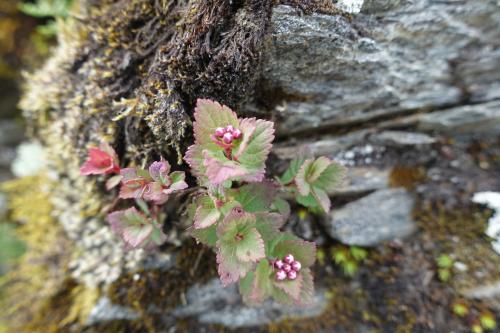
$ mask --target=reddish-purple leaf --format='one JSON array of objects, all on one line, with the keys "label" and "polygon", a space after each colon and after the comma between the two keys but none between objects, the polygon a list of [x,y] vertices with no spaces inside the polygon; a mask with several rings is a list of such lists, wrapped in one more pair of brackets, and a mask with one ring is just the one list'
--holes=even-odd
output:
[{"label": "reddish-purple leaf", "polygon": [[106,143],[102,143],[99,148],[91,147],[88,151],[88,157],[86,161],[80,169],[80,175],[93,175],[106,174],[119,173],[120,171],[119,163],[118,158],[112,147]]}]

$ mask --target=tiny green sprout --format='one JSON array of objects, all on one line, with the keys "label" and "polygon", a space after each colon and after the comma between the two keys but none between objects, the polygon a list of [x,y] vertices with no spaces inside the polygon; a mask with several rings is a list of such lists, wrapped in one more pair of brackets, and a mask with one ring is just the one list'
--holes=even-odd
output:
[{"label": "tiny green sprout", "polygon": [[451,268],[453,265],[453,261],[451,258],[451,257],[446,254],[443,254],[439,256],[437,260],[438,267],[443,268]]},{"label": "tiny green sprout", "polygon": [[484,312],[480,314],[480,318],[479,319],[481,324],[484,329],[488,330],[492,330],[496,329],[497,325],[495,318],[493,314],[489,312]]},{"label": "tiny green sprout", "polygon": [[452,270],[451,272],[451,270],[453,266],[453,262],[452,258],[448,255],[447,254],[443,254],[438,257],[437,261],[438,271],[438,275],[439,279],[443,282],[448,282],[451,277]]},{"label": "tiny green sprout", "polygon": [[343,248],[332,248],[332,255],[333,259],[336,264],[340,264],[344,263],[348,261],[348,252]]},{"label": "tiny green sprout", "polygon": [[365,249],[354,246],[351,246],[349,250],[351,255],[355,260],[360,261],[364,260],[367,256],[367,252]]},{"label": "tiny green sprout", "polygon": [[446,282],[450,279],[451,275],[451,273],[449,269],[438,269],[438,274],[439,278],[442,282]]},{"label": "tiny green sprout", "polygon": [[453,313],[460,317],[463,317],[469,313],[469,310],[467,306],[464,302],[459,300],[460,301],[457,301],[452,304]]},{"label": "tiny green sprout", "polygon": [[367,255],[367,250],[354,246],[347,247],[345,246],[338,246],[331,249],[331,253],[333,261],[338,265],[340,265],[345,275],[350,277],[354,276],[357,272],[359,267],[359,263],[366,259]]},{"label": "tiny green sprout", "polygon": [[343,271],[347,276],[352,277],[356,274],[358,270],[358,266],[356,262],[355,261],[351,261],[349,260],[342,265]]},{"label": "tiny green sprout", "polygon": [[483,329],[480,324],[476,323],[475,323],[471,325],[471,331],[474,333],[482,333],[484,332]]}]

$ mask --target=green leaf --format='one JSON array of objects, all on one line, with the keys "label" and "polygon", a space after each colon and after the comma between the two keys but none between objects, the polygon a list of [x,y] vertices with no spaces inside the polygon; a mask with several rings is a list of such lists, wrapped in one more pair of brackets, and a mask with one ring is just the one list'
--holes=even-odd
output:
[{"label": "green leaf", "polygon": [[346,172],[345,168],[341,165],[332,161],[329,165],[313,183],[314,186],[322,189],[328,193],[330,193],[337,189],[340,184],[344,178]]},{"label": "green leaf", "polygon": [[190,232],[191,236],[195,238],[197,242],[201,243],[210,247],[215,247],[218,239],[216,231],[217,228],[215,223],[209,227],[202,229],[196,229],[193,227],[191,227],[187,230]]},{"label": "green leaf", "polygon": [[235,282],[245,275],[253,267],[255,262],[265,258],[265,248],[263,239],[255,227],[255,216],[244,212],[239,208],[234,208],[217,227],[217,235],[219,239],[217,242],[218,253],[217,254],[218,270],[221,280],[224,285]]},{"label": "green leaf", "polygon": [[446,255],[447,254],[443,254],[439,256],[437,262],[438,266],[442,268],[451,268],[453,265],[453,261],[450,256]]},{"label": "green leaf", "polygon": [[194,218],[194,228],[199,229],[207,228],[218,221],[221,216],[221,212],[217,209],[211,197],[207,195],[200,197],[196,200],[197,207],[196,212]]},{"label": "green leaf", "polygon": [[289,166],[287,170],[285,172],[279,179],[280,183],[284,185],[286,185],[292,182],[295,178],[300,168],[307,158],[307,154],[303,153],[299,153],[299,156],[295,158],[291,161]]},{"label": "green leaf", "polygon": [[[298,306],[302,306],[312,304],[314,297],[314,284],[312,275],[310,269],[304,267],[299,273],[297,279],[293,281],[285,281],[285,283],[297,281],[300,278],[300,289],[292,289],[297,287],[297,284],[293,284],[286,286],[278,286],[279,283],[283,282],[274,281],[272,285],[273,285],[271,292],[272,297],[277,301],[286,305],[292,306],[293,305]],[[294,297],[289,293],[293,293],[297,297]],[[288,293],[283,289],[287,288]]]},{"label": "green leaf", "polygon": [[296,199],[297,202],[303,206],[309,208],[315,208],[320,207],[319,204],[312,194],[310,194],[306,196],[302,196],[299,194],[297,194]]},{"label": "green leaf", "polygon": [[313,186],[311,192],[315,200],[318,202],[324,213],[328,213],[330,210],[331,206],[331,202],[328,195],[325,191],[321,189]]},{"label": "green leaf", "polygon": [[296,176],[295,181],[300,196],[296,197],[298,201],[305,206],[313,208],[315,207],[311,200],[310,194],[312,197],[322,209],[325,213],[329,212],[331,204],[328,193],[335,189],[343,178],[344,171],[343,167],[327,158],[322,156],[315,160],[311,159],[304,161]]},{"label": "green leaf", "polygon": [[364,260],[367,256],[367,251],[364,249],[359,247],[353,246],[352,245],[349,249],[350,252],[353,258],[358,261]]},{"label": "green leaf", "polygon": [[265,258],[259,262],[254,272],[249,272],[245,278],[240,281],[240,291],[242,294],[244,302],[249,305],[256,305],[260,303],[270,296],[272,287],[273,273],[273,268]]},{"label": "green leaf", "polygon": [[310,269],[306,268],[306,269],[301,270],[299,274],[302,276],[302,280],[301,291],[299,298],[296,302],[296,305],[309,305],[313,303],[314,297],[314,283],[312,274]]},{"label": "green leaf", "polygon": [[292,297],[293,300],[298,301],[300,297],[301,290],[303,278],[303,274],[302,274],[304,270],[301,270],[298,274],[296,280],[273,281],[274,288],[278,288],[282,290],[287,294]]},{"label": "green leaf", "polygon": [[285,220],[289,218],[291,211],[290,205],[287,201],[283,199],[278,197],[275,200],[272,204],[271,208],[275,211],[282,215]]},{"label": "green leaf", "polygon": [[166,237],[161,230],[159,225],[156,224],[138,211],[133,207],[126,210],[116,211],[109,214],[107,218],[113,231],[122,237],[128,248],[146,248],[150,246],[152,239],[151,237],[156,228],[157,231],[156,238],[156,242],[160,243],[164,241]]},{"label": "green leaf", "polygon": [[234,190],[234,194],[235,198],[242,206],[244,210],[251,213],[256,212],[260,212],[269,211],[271,205],[277,193],[278,188],[277,188],[276,184],[266,181],[261,183],[254,183],[248,184],[243,186],[238,189]]},{"label": "green leaf", "polygon": [[349,260],[345,262],[342,265],[343,270],[346,275],[351,277],[355,275],[358,269],[358,266],[356,262]]},{"label": "green leaf", "polygon": [[298,240],[284,240],[278,243],[274,249],[273,254],[274,258],[275,257],[281,258],[290,253],[293,255],[296,260],[300,261],[303,267],[309,267],[313,265],[315,261],[316,257],[316,248],[315,243],[302,240]]},{"label": "green leaf", "polygon": [[282,215],[275,213],[256,213],[255,215],[256,219],[255,226],[261,235],[265,242],[268,242],[277,237],[280,232],[279,229],[283,226],[286,221]]},{"label": "green leaf", "polygon": [[217,262],[218,266],[218,273],[221,281],[224,286],[226,286],[231,283],[236,282],[243,277],[254,267],[255,263],[253,262],[243,262],[237,259],[235,252],[235,247],[220,245],[220,241],[218,241],[217,244],[218,249],[216,257]]}]

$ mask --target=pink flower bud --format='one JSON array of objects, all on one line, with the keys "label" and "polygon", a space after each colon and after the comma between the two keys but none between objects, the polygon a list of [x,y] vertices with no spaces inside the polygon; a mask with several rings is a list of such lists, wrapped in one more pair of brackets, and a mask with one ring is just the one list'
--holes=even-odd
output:
[{"label": "pink flower bud", "polygon": [[296,272],[300,271],[301,267],[301,263],[299,261],[296,261],[292,262],[291,266],[292,270],[296,271]]},{"label": "pink flower bud", "polygon": [[282,269],[284,264],[282,260],[276,260],[274,263],[274,267],[279,270],[281,270]]},{"label": "pink flower bud", "polygon": [[241,138],[242,134],[241,130],[237,129],[233,130],[235,131],[232,131],[233,136],[236,140],[237,139]]},{"label": "pink flower bud", "polygon": [[287,277],[287,273],[285,271],[281,270],[280,270],[278,271],[277,271],[275,275],[276,279],[276,280],[281,281],[285,280]]},{"label": "pink flower bud", "polygon": [[290,264],[294,261],[294,258],[292,254],[289,254],[285,256],[283,260],[285,263]]},{"label": "pink flower bud", "polygon": [[223,139],[224,143],[228,144],[232,143],[233,139],[233,135],[231,133],[227,132],[223,135]]},{"label": "pink flower bud", "polygon": [[297,272],[293,270],[287,273],[287,278],[290,280],[295,280],[297,277]]},{"label": "pink flower bud", "polygon": [[232,125],[228,125],[227,127],[226,125],[225,131],[231,133],[234,131],[234,127]]},{"label": "pink flower bud", "polygon": [[286,263],[284,263],[282,269],[283,271],[287,272],[287,273],[291,271],[292,269],[290,265]]},{"label": "pink flower bud", "polygon": [[220,138],[221,136],[222,138],[225,133],[226,132],[224,128],[221,127],[217,127],[219,128],[216,128],[215,132],[215,136]]}]

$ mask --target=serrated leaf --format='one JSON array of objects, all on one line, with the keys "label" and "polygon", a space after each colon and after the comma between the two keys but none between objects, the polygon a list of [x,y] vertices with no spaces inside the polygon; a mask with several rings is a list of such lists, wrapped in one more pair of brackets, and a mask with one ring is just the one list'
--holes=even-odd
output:
[{"label": "serrated leaf", "polygon": [[319,203],[318,202],[314,197],[312,194],[310,194],[306,196],[301,196],[299,193],[295,198],[297,202],[303,206],[309,208],[315,208],[320,207]]},{"label": "serrated leaf", "polygon": [[273,256],[276,257],[281,258],[288,254],[292,254],[296,260],[300,261],[303,267],[309,267],[313,265],[315,261],[316,257],[316,247],[315,243],[302,240],[283,240],[276,245],[273,252]]},{"label": "serrated leaf", "polygon": [[321,189],[313,186],[311,192],[316,201],[317,201],[324,212],[327,213],[330,211],[331,206],[331,202],[328,195],[325,191]]},{"label": "serrated leaf", "polygon": [[210,226],[211,227],[200,229],[196,229],[193,227],[191,227],[187,230],[190,232],[191,236],[195,238],[197,242],[201,243],[210,247],[215,247],[218,239],[216,231],[216,225],[214,224]]},{"label": "serrated leaf", "polygon": [[283,226],[286,221],[283,216],[277,213],[256,213],[255,216],[256,219],[255,226],[261,235],[265,242],[268,242],[275,238],[280,233],[279,229]]},{"label": "serrated leaf", "polygon": [[250,261],[248,262],[243,262],[237,259],[235,252],[233,247],[222,246],[217,245],[218,249],[216,258],[218,266],[218,273],[221,281],[224,286],[236,282],[241,278],[245,276],[253,267],[255,263]]},{"label": "serrated leaf", "polygon": [[302,280],[301,291],[300,295],[298,299],[295,303],[297,305],[309,305],[313,303],[314,297],[314,284],[313,277],[311,273],[311,269],[306,268],[302,270],[298,273],[302,276]]},{"label": "serrated leaf", "polygon": [[255,212],[259,212],[268,211],[277,193],[278,188],[274,183],[266,181],[261,183],[254,183],[248,184],[243,186],[238,189],[234,190],[234,194],[235,198],[242,206],[244,210],[251,213]]},{"label": "serrated leaf", "polygon": [[253,278],[251,286],[251,291],[248,297],[249,301],[253,304],[261,303],[263,301],[270,295],[272,286],[273,275],[273,270],[267,259],[265,259],[260,261],[256,268]]},{"label": "serrated leaf", "polygon": [[290,204],[285,200],[281,198],[276,198],[271,207],[281,215],[282,215],[285,220],[289,218],[291,211]]},{"label": "serrated leaf", "polygon": [[199,197],[196,203],[198,206],[194,218],[194,228],[199,229],[206,228],[217,222],[221,215],[221,213],[216,207],[212,199],[208,196]]},{"label": "serrated leaf", "polygon": [[109,214],[107,218],[111,226],[112,230],[120,236],[121,236],[128,248],[138,248],[142,247],[144,248],[150,245],[152,233],[156,230],[157,237],[159,241],[164,240],[162,231],[155,226],[153,222],[133,207],[126,210],[117,211]]},{"label": "serrated leaf", "polygon": [[218,246],[231,248],[238,259],[245,262],[250,261],[256,262],[265,257],[265,253],[264,242],[261,236],[255,227],[256,219],[254,215],[246,213],[237,208],[224,218],[217,228],[217,235],[219,238]]},{"label": "serrated leaf", "polygon": [[306,159],[310,158],[310,153],[306,152],[303,150],[301,150],[298,156],[291,161],[288,168],[283,175],[279,178],[280,182],[284,185],[286,185],[292,182],[295,178],[299,170],[302,165],[306,160]]},{"label": "serrated leaf", "polygon": [[264,242],[255,227],[255,216],[244,212],[239,208],[234,208],[217,227],[217,236],[219,239],[217,242],[217,259],[219,276],[224,285],[235,282],[247,274],[250,269],[261,259],[265,258],[265,253]]},{"label": "serrated leaf", "polygon": [[295,280],[273,281],[273,285],[277,288],[281,289],[282,290],[287,294],[291,296],[295,301],[299,301],[298,300],[300,296],[303,277],[302,271],[300,272],[299,272],[296,279]]},{"label": "serrated leaf", "polygon": [[329,165],[313,183],[314,186],[320,188],[329,193],[337,189],[337,188],[344,178],[346,172],[345,167],[335,162],[331,161]]}]

